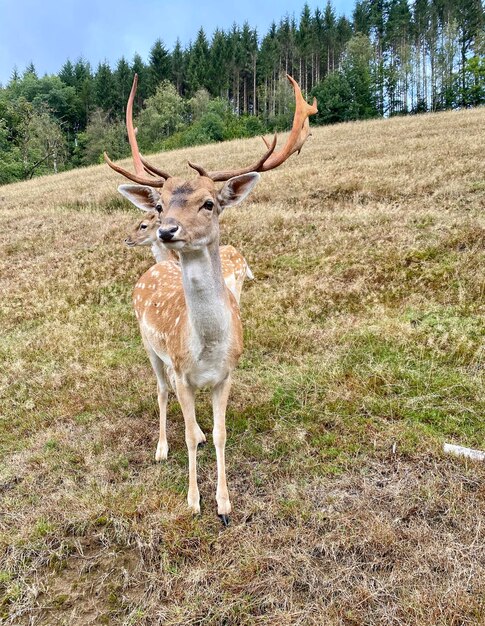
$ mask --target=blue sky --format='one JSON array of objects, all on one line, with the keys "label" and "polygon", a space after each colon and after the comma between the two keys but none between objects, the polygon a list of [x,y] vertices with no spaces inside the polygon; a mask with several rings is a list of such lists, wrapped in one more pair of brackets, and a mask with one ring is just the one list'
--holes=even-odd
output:
[{"label": "blue sky", "polygon": [[[232,4],[218,0],[199,1],[191,0],[83,0],[43,0],[0,0],[0,84],[7,82],[15,65],[20,72],[32,60],[39,74],[57,72],[68,57],[73,61],[81,56],[96,65],[98,61],[107,60],[112,64],[123,55],[131,60],[136,51],[146,60],[153,41],[160,37],[168,48],[172,48],[178,35],[184,45],[194,38],[201,25],[209,36],[216,27],[229,28],[233,22],[241,24],[246,20],[262,34],[266,31],[273,19],[277,20],[287,13],[299,16],[305,0],[246,0]],[[356,0],[332,0],[337,13],[350,15]],[[318,6],[323,10],[327,0],[308,0],[312,10]]]}]

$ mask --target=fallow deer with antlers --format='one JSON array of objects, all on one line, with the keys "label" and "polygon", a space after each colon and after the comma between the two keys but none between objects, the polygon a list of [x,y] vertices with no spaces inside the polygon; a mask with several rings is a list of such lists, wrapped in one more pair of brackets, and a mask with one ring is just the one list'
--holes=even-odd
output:
[{"label": "fallow deer with antlers", "polygon": [[[223,279],[219,249],[219,216],[225,208],[239,204],[248,195],[260,178],[260,173],[276,168],[292,154],[300,151],[309,134],[308,117],[317,112],[316,99],[311,106],[305,101],[295,80],[288,76],[295,92],[296,106],[292,129],[283,148],[276,152],[276,135],[263,156],[250,166],[228,171],[208,171],[200,165],[188,164],[200,174],[196,180],[189,180],[173,177],[143,159],[138,150],[132,119],[132,110],[137,81],[135,77],[127,108],[127,128],[136,173],[132,173],[115,164],[104,154],[109,166],[138,185],[121,185],[118,190],[139,208],[161,210],[158,236],[168,250],[177,251],[181,266],[171,260],[156,264],[139,279],[133,293],[134,306],[143,342],[157,378],[161,431],[157,457],[166,459],[168,448],[165,431],[168,383],[172,378],[185,421],[185,436],[189,461],[188,505],[193,512],[200,512],[200,499],[197,481],[196,457],[198,444],[205,441],[205,436],[197,423],[195,415],[195,392],[206,385],[212,388],[213,434],[217,463],[217,513],[226,526],[231,507],[226,481],[225,462],[226,427],[225,416],[231,382],[231,375],[242,353],[242,327],[238,304]],[[215,182],[225,182],[219,191]]]}]

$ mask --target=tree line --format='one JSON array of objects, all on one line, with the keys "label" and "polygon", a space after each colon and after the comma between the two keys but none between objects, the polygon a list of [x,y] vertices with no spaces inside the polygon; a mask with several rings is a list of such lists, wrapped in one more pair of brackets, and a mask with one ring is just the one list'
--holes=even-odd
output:
[{"label": "tree line", "polygon": [[116,159],[128,153],[123,116],[134,73],[140,77],[135,105],[140,145],[145,152],[249,136],[287,128],[291,121],[293,97],[284,75],[293,74],[307,96],[317,95],[320,110],[313,122],[318,124],[474,106],[485,103],[485,62],[484,9],[480,0],[357,0],[350,18],[337,15],[330,1],[313,11],[305,3],[298,18],[288,15],[273,23],[262,37],[248,23],[225,30],[216,29],[210,39],[201,27],[194,41],[183,47],[179,39],[170,52],[159,38],[153,45],[146,62],[137,53],[130,62],[122,56],[113,67],[103,61],[94,69],[86,60],[66,61],[57,74],[39,77],[32,63],[21,73],[15,68],[7,85],[0,89],[0,184],[73,167],[99,162],[105,148]]}]

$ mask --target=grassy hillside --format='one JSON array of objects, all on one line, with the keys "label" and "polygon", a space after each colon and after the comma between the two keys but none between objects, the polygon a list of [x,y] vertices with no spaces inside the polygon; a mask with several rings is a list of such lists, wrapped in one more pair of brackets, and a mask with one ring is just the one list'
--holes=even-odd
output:
[{"label": "grassy hillside", "polygon": [[[246,284],[242,300],[246,350],[234,381],[228,414],[227,472],[233,508],[232,525],[224,531],[215,513],[215,453],[210,443],[198,454],[203,515],[193,518],[186,510],[187,459],[180,408],[172,398],[169,411],[169,461],[155,465],[158,420],[155,379],[141,345],[130,301],[131,286],[151,262],[149,250],[128,250],[122,244],[126,231],[140,215],[116,194],[121,179],[104,165],[0,188],[1,359],[0,486],[0,622],[7,624],[246,625],[476,624],[485,622],[485,467],[442,455],[442,441],[483,448],[485,440],[483,380],[485,242],[483,156],[485,109],[317,128],[300,155],[265,176],[247,203],[229,211],[222,220],[223,240],[243,250],[257,279]],[[187,157],[213,168],[250,162],[264,147],[256,139],[166,153],[152,160],[175,174],[188,175]],[[201,393],[198,404],[199,424],[210,434],[211,422],[208,394]]]}]

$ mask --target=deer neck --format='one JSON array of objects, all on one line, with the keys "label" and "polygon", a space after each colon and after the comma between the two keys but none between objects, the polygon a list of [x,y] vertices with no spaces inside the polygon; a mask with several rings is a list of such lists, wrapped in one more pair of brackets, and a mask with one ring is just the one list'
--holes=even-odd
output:
[{"label": "deer neck", "polygon": [[157,263],[165,261],[172,261],[179,262],[179,255],[174,251],[168,250],[158,239],[151,244],[151,251],[154,258]]},{"label": "deer neck", "polygon": [[157,263],[164,261],[170,258],[170,253],[163,246],[160,242],[156,241],[151,244],[151,252]]},{"label": "deer neck", "polygon": [[211,244],[198,250],[180,251],[180,260],[183,284],[189,319],[191,339],[203,351],[212,347],[224,340],[229,330],[231,315],[228,305],[226,289],[222,271],[218,239]]}]

